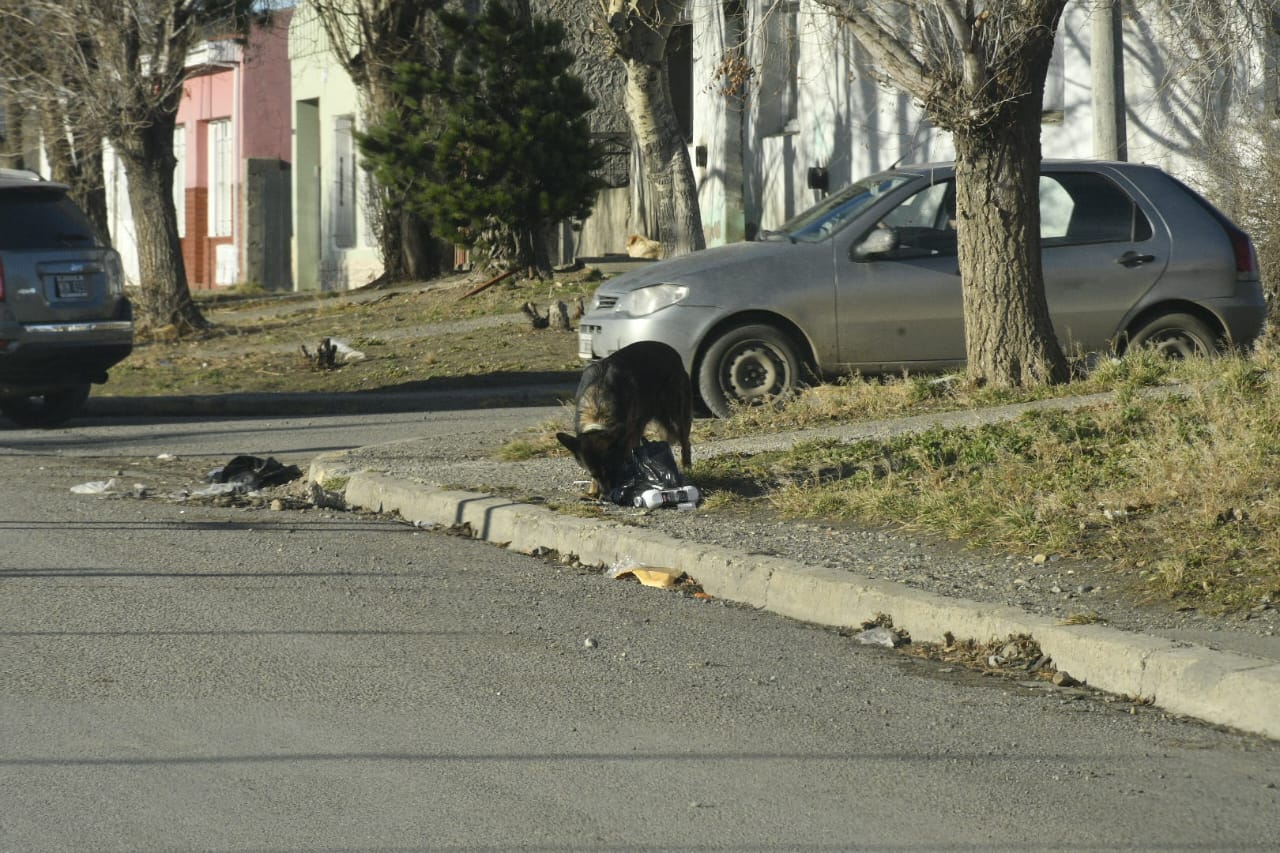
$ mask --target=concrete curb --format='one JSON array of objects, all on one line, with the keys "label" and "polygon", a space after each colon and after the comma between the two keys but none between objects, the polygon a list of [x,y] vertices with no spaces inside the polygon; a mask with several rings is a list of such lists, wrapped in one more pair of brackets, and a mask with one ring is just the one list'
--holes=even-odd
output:
[{"label": "concrete curb", "polygon": [[480,493],[447,490],[378,472],[346,468],[342,452],[314,459],[308,475],[313,483],[341,483],[347,506],[380,512],[396,512],[410,522],[449,526],[468,525],[473,537],[525,554],[545,548],[576,556],[582,563],[609,566],[624,561],[682,571],[697,581],[708,594],[814,624],[852,628],[884,614],[916,641],[939,642],[947,635],[984,642],[1021,634],[1032,636],[1060,669],[1092,687],[1112,693],[1147,700],[1167,711],[1280,740],[1280,663],[1092,625],[1065,625],[1012,608],[944,597],[898,584],[768,556],[749,555],[719,546],[697,544],[614,523],[578,518]]}]

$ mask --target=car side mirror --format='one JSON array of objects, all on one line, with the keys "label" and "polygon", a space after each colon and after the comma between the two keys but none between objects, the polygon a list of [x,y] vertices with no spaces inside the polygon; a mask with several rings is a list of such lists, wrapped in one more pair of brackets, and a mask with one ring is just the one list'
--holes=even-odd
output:
[{"label": "car side mirror", "polygon": [[898,249],[898,236],[894,229],[887,227],[877,227],[868,233],[864,238],[853,245],[850,252],[850,259],[857,261],[870,260],[873,256],[886,254]]}]

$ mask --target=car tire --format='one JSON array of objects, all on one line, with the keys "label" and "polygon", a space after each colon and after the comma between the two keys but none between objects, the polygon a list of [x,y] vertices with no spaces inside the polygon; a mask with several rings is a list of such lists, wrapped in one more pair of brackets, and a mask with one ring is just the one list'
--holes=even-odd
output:
[{"label": "car tire", "polygon": [[78,414],[89,396],[91,387],[89,383],[84,383],[41,395],[0,399],[0,412],[17,425],[24,428],[46,428],[58,426]]},{"label": "car tire", "polygon": [[802,365],[795,346],[786,334],[769,325],[755,324],[733,328],[720,335],[707,350],[698,372],[698,389],[703,402],[716,417],[727,418],[735,405],[753,405],[789,395],[797,386]]},{"label": "car tire", "polygon": [[1194,315],[1183,313],[1167,313],[1159,316],[1149,321],[1129,335],[1127,349],[1145,348],[1154,350],[1171,359],[1180,360],[1192,357],[1203,357],[1218,353],[1217,335],[1206,323]]}]

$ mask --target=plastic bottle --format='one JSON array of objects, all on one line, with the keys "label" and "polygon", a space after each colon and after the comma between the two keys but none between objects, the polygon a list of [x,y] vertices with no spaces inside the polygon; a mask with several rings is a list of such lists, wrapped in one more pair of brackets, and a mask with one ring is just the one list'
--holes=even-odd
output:
[{"label": "plastic bottle", "polygon": [[652,509],[664,506],[695,505],[699,499],[700,493],[696,486],[687,485],[673,489],[663,489],[653,488],[646,490],[635,497],[634,506]]}]

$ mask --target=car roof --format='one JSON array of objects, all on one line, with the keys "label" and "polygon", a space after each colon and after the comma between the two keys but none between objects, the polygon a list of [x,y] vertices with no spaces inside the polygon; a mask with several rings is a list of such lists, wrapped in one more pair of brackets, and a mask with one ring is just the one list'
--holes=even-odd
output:
[{"label": "car roof", "polygon": [[67,184],[47,181],[36,172],[29,170],[5,168],[0,168],[0,190],[5,190],[17,188],[30,188],[36,185],[42,189],[68,190]]},{"label": "car roof", "polygon": [[[1108,167],[1123,170],[1155,168],[1147,164],[1122,161],[1087,158],[1043,158],[1041,165],[1055,168],[1068,167]],[[896,164],[884,171],[946,177],[955,173],[955,161],[936,161],[934,162],[908,163]]]}]

